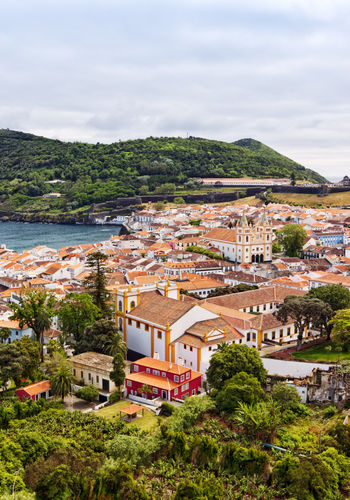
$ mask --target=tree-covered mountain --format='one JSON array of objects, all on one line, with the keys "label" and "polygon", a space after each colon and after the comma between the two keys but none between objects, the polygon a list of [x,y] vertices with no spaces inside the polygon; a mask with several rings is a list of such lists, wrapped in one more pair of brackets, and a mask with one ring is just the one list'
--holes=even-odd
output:
[{"label": "tree-covered mountain", "polygon": [[[178,186],[185,186],[193,177],[290,177],[293,172],[297,179],[307,179],[314,182],[321,182],[325,179],[317,173],[307,169],[256,141],[246,140],[240,145],[218,141],[191,137],[186,139],[162,137],[122,141],[111,144],[90,144],[78,142],[65,142],[37,136],[31,134],[2,129],[0,133],[0,204],[10,204],[9,208],[18,207],[30,199],[39,197],[50,191],[59,191],[64,195],[63,199],[57,200],[57,209],[68,210],[95,202],[100,202],[144,192],[152,192],[165,183],[172,183]],[[48,181],[65,181],[52,184]],[[255,144],[260,144],[259,148],[251,146]]]}]

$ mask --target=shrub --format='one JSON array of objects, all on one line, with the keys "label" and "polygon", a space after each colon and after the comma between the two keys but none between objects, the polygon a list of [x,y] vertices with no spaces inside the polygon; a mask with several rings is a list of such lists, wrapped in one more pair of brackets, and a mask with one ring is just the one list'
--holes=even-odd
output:
[{"label": "shrub", "polygon": [[277,382],[274,386],[271,395],[272,399],[280,405],[284,409],[293,409],[297,405],[301,403],[301,398],[296,388],[288,385],[282,382]]},{"label": "shrub", "polygon": [[97,388],[92,385],[91,385],[80,388],[76,393],[77,397],[89,402],[93,401],[97,399],[99,395],[99,392]]},{"label": "shrub", "polygon": [[115,403],[119,401],[121,397],[121,391],[119,390],[117,390],[111,394],[108,401],[111,404]]},{"label": "shrub", "polygon": [[218,453],[218,445],[215,439],[209,436],[202,436],[204,437],[197,436],[194,440],[192,444],[192,462],[197,465],[204,466],[210,465],[209,464],[216,461]]},{"label": "shrub", "polygon": [[173,201],[175,204],[179,204],[180,205],[185,204],[185,201],[183,197],[175,197]]},{"label": "shrub", "polygon": [[172,415],[175,409],[175,406],[167,402],[163,402],[160,409],[160,414],[165,416],[169,416]]},{"label": "shrub", "polygon": [[267,453],[252,447],[251,448],[247,448],[240,446],[235,442],[229,442],[224,445],[220,459],[221,465],[227,472],[235,474],[238,473],[242,473],[243,475],[262,474],[269,461],[269,457]]}]

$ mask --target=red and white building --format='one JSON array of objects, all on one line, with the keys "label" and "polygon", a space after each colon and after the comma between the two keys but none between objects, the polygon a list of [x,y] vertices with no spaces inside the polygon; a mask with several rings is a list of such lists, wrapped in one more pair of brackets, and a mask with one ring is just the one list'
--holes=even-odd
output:
[{"label": "red and white building", "polygon": [[35,401],[39,400],[41,398],[47,399],[51,397],[50,380],[44,380],[39,382],[38,382],[16,390],[16,394],[20,401],[22,401],[27,398],[29,398]]},{"label": "red and white building", "polygon": [[125,377],[125,385],[127,396],[132,395],[149,399],[159,398],[170,401],[173,399],[184,399],[189,396],[198,394],[201,386],[202,378],[203,374],[181,365],[148,357],[144,357],[133,363],[131,367],[131,373]]}]

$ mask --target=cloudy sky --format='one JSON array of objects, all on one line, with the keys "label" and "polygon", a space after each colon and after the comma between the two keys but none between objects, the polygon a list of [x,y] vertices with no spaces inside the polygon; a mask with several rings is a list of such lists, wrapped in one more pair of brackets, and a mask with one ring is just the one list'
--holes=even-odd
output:
[{"label": "cloudy sky", "polygon": [[258,139],[299,162],[329,177],[349,174],[350,130],[350,0],[54,0],[0,0],[0,127],[27,131],[64,140],[111,142],[121,139],[154,136],[181,136],[192,135],[231,141],[246,137]]}]

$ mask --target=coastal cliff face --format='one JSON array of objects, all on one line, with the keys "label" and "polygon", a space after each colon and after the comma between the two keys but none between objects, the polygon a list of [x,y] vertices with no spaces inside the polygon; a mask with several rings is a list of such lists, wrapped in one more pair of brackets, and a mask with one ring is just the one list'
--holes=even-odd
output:
[{"label": "coastal cliff face", "polygon": [[27,213],[4,211],[0,211],[0,222],[17,222],[40,223],[70,224],[91,224],[88,214],[84,215],[61,214],[39,213]]}]

